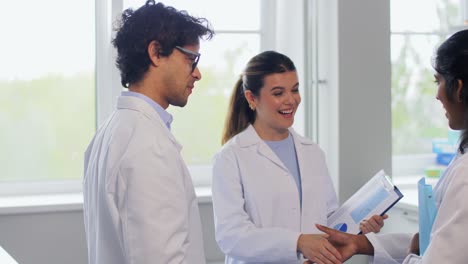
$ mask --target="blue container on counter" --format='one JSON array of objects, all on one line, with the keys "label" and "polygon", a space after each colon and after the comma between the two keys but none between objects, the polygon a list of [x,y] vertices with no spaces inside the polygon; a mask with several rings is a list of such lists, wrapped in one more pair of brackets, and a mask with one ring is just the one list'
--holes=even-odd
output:
[{"label": "blue container on counter", "polygon": [[444,139],[433,139],[432,142],[432,150],[436,155],[436,163],[440,165],[448,165],[454,157],[457,151],[457,141],[452,139],[451,140],[446,138]]},{"label": "blue container on counter", "polygon": [[455,155],[455,153],[438,153],[436,157],[436,160],[437,164],[444,165],[448,165],[454,157]]}]

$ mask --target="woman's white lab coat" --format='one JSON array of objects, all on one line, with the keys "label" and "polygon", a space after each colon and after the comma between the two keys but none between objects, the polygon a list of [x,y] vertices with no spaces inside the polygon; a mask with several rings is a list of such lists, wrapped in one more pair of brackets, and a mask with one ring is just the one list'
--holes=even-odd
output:
[{"label": "woman's white lab coat", "polygon": [[467,251],[468,240],[468,154],[461,155],[459,154],[449,166],[444,175],[439,181],[434,190],[438,212],[431,233],[431,241],[423,257],[412,255],[406,257],[408,248],[412,235],[396,234],[381,235],[370,233],[366,235],[374,247],[374,255],[373,262],[377,264],[392,264],[397,263],[414,264],[418,263],[431,264],[449,263],[452,264],[464,264],[468,263],[468,249]]},{"label": "woman's white lab coat", "polygon": [[215,157],[214,162],[212,187],[216,237],[219,246],[226,255],[226,263],[301,263],[296,250],[298,237],[302,233],[322,233],[315,228],[315,223],[327,225],[327,216],[337,208],[337,198],[328,171],[323,152],[318,145],[290,130],[294,140],[299,166],[302,185],[302,210],[301,210],[298,190],[294,179],[285,166],[269,147],[257,134],[254,127],[250,126],[230,140]]},{"label": "woman's white lab coat", "polygon": [[197,264],[205,263],[201,227],[197,201],[189,173],[180,155],[181,147],[152,107],[142,99],[130,96],[123,96],[118,99],[117,109],[95,136],[85,154],[84,201],[84,216],[90,264],[192,263]]}]

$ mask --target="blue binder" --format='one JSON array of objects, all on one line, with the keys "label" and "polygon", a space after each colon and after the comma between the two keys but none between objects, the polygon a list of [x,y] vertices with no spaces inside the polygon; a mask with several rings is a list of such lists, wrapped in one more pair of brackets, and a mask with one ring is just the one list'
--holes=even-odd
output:
[{"label": "blue binder", "polygon": [[421,178],[418,182],[418,200],[419,204],[418,208],[419,214],[419,242],[420,256],[422,256],[426,250],[430,241],[430,236],[432,228],[435,218],[437,214],[437,210],[435,202],[435,198],[433,193],[432,186],[425,183],[425,178]]}]

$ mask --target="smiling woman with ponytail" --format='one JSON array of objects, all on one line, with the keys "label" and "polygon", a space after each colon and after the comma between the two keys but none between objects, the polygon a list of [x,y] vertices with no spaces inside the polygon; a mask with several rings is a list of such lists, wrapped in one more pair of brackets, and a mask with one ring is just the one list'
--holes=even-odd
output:
[{"label": "smiling woman with ponytail", "polygon": [[[323,152],[318,145],[295,132],[292,128],[295,114],[301,101],[297,72],[293,62],[286,55],[273,51],[267,51],[257,55],[250,60],[235,85],[231,98],[222,139],[223,149],[215,156],[213,170],[212,196],[215,219],[216,239],[220,248],[226,255],[226,263],[302,263],[306,258],[318,263],[340,263],[341,255],[315,227],[314,223],[327,224],[327,218],[337,207],[337,201],[332,182],[329,176]],[[383,217],[375,216],[370,221],[376,228],[370,230],[378,231],[383,224]]]},{"label": "smiling woman with ponytail", "polygon": [[252,58],[248,63],[244,71],[237,81],[235,85],[230,99],[226,121],[222,138],[222,144],[226,143],[228,140],[242,131],[250,124],[254,123],[256,116],[255,109],[252,109],[247,100],[244,94],[246,91],[250,91],[254,96],[259,96],[259,92],[263,85],[265,76],[276,73],[283,73],[288,71],[295,72],[296,70],[294,63],[285,55],[272,51],[266,51]]}]

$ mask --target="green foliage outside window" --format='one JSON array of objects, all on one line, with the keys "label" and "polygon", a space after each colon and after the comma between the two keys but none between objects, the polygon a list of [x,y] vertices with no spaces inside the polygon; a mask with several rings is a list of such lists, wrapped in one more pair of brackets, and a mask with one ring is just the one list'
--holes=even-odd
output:
[{"label": "green foliage outside window", "polygon": [[78,179],[82,176],[82,163],[84,151],[95,130],[95,100],[94,75],[89,73],[67,77],[55,75],[29,80],[0,81],[0,122],[3,126],[0,130],[0,166],[2,170],[0,181],[32,181]]},{"label": "green foliage outside window", "polygon": [[[433,52],[446,38],[450,34],[456,31],[455,27],[460,24],[459,19],[459,3],[449,0],[438,0],[436,6],[436,13],[438,17],[434,17],[433,21],[427,23],[439,23],[439,29],[435,32],[408,32],[404,34],[392,34],[392,50],[394,54],[392,64],[392,146],[394,155],[407,154],[416,154],[431,153],[431,139],[436,138],[442,138],[447,137],[448,126],[441,103],[436,100],[437,86],[434,82],[434,71],[431,64]],[[399,43],[400,48],[395,48],[394,43]]]}]

